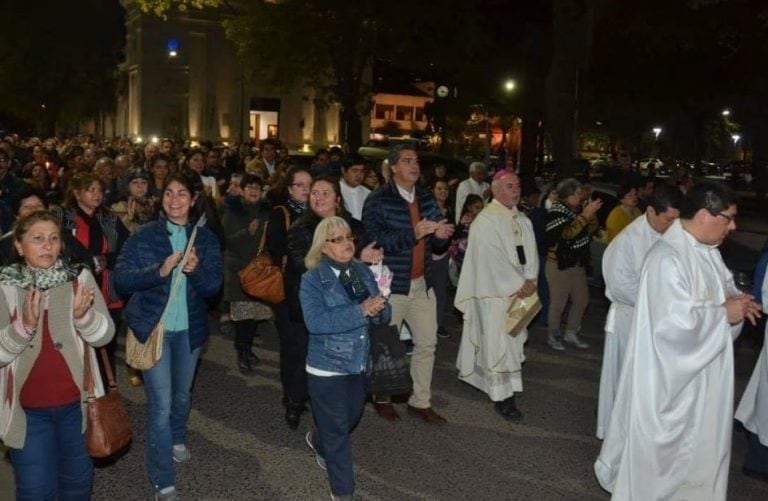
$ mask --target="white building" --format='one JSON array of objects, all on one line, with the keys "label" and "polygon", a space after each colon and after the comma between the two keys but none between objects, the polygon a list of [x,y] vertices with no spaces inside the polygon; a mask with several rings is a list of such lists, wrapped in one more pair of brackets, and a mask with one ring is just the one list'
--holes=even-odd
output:
[{"label": "white building", "polygon": [[[153,136],[230,142],[278,137],[291,148],[310,143],[317,147],[341,143],[339,105],[316,105],[314,91],[310,89],[297,89],[289,94],[275,94],[260,82],[250,82],[246,80],[233,43],[226,39],[221,21],[233,13],[225,8],[169,12],[166,20],[142,12],[134,0],[120,0],[126,11],[126,61],[121,66],[121,83],[119,87],[116,126],[117,136],[149,138]],[[236,7],[238,2],[228,2]]]}]

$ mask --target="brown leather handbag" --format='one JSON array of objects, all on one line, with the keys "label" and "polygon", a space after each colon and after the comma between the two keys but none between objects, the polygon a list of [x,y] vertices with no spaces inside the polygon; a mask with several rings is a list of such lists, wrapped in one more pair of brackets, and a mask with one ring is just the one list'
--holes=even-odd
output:
[{"label": "brown leather handbag", "polygon": [[[257,254],[238,274],[242,290],[247,294],[257,299],[275,304],[285,301],[285,294],[283,276],[287,261],[287,256],[283,256],[281,266],[274,265],[272,258],[264,252],[265,248],[268,222],[265,225],[261,237]],[[285,228],[289,229],[289,213],[285,207],[281,207],[285,216]]]},{"label": "brown leather handbag", "polygon": [[103,458],[111,456],[128,446],[132,440],[132,432],[129,418],[117,387],[116,381],[105,348],[100,348],[101,355],[108,381],[108,388],[104,396],[95,398],[93,376],[91,368],[89,345],[85,344],[85,373],[84,378],[86,390],[88,394],[87,409],[86,444],[89,455],[94,458]]}]

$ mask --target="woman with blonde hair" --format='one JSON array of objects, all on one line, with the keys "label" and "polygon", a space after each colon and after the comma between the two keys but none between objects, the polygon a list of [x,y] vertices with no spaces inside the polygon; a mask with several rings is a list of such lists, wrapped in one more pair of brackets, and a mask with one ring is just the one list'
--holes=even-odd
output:
[{"label": "woman with blonde hair", "polygon": [[316,454],[318,464],[327,471],[333,500],[351,500],[354,492],[354,477],[350,435],[362,415],[365,397],[364,376],[369,350],[368,323],[388,324],[391,314],[391,307],[381,295],[373,274],[368,267],[354,258],[355,252],[354,236],[347,222],[340,216],[325,217],[317,226],[305,262],[308,271],[301,277],[300,300],[304,318],[309,334],[309,343],[306,367],[309,394],[313,413],[317,427],[306,434],[306,441]]}]

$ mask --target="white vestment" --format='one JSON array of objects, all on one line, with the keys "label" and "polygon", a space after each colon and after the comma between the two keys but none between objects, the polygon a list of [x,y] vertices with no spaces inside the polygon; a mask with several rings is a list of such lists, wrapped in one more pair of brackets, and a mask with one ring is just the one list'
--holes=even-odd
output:
[{"label": "white vestment", "polygon": [[[768,325],[766,325],[764,344],[749,382],[745,390],[736,412],[735,418],[741,422],[745,428],[756,435],[762,445],[768,447],[768,341]],[[762,287],[763,312],[768,314],[768,274],[766,274]]]},{"label": "white vestment", "polygon": [[364,202],[371,191],[366,187],[362,185],[359,185],[354,188],[350,186],[341,178],[340,183],[341,194],[346,210],[350,213],[352,217],[360,221],[362,220],[362,213]]},{"label": "white vestment", "polygon": [[596,437],[603,440],[607,428],[613,406],[630,329],[643,261],[648,251],[661,235],[649,225],[647,215],[637,218],[619,233],[608,246],[603,256],[602,267],[605,284],[605,294],[611,302],[605,325],[605,339],[599,393]]},{"label": "white vestment", "polygon": [[733,339],[740,333],[741,325],[729,325],[723,302],[738,292],[717,248],[700,243],[684,229],[678,219],[648,252],[642,271],[631,329],[613,411],[601,452],[595,464],[595,473],[601,487],[613,493],[612,499],[645,501],[660,500],[683,500],[700,501],[725,500],[730,460],[734,389]]},{"label": "white vestment", "polygon": [[[455,298],[455,305],[463,314],[463,330],[457,361],[460,379],[488,394],[492,401],[501,401],[522,390],[521,366],[524,360],[523,346],[528,333],[524,331],[514,337],[509,335],[505,327],[506,312],[511,303],[511,298],[523,285],[526,280],[536,280],[538,273],[538,256],[532,224],[528,218],[516,209],[509,209],[495,200],[481,211],[470,226],[468,245]],[[520,263],[517,248],[520,244],[524,248],[525,264]]]},{"label": "white vestment", "polygon": [[455,220],[456,224],[459,224],[462,215],[461,213],[466,197],[470,194],[481,196],[486,203],[488,198],[486,194],[491,186],[486,182],[479,183],[470,177],[461,182],[457,187],[456,198],[456,207]]}]

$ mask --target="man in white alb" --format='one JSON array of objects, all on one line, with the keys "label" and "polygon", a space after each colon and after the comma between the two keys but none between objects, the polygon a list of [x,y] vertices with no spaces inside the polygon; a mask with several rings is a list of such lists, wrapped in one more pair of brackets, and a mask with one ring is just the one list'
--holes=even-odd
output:
[{"label": "man in white alb", "polygon": [[660,184],[648,200],[648,206],[644,215],[637,218],[617,235],[611,242],[604,253],[602,261],[603,276],[605,281],[605,294],[611,302],[605,325],[605,340],[599,394],[596,437],[600,439],[604,437],[612,409],[630,329],[644,258],[651,247],[679,216],[678,207],[682,194],[677,187],[667,184]]},{"label": "man in white alb", "polygon": [[455,298],[455,305],[463,314],[463,330],[457,362],[460,379],[486,393],[494,403],[495,410],[506,420],[519,420],[522,416],[516,406],[514,394],[522,391],[522,364],[525,359],[523,349],[527,336],[525,330],[513,338],[506,330],[506,316],[513,296],[526,297],[535,292],[539,263],[532,223],[517,207],[521,191],[519,177],[507,170],[501,170],[494,176],[492,184],[493,200],[477,216],[471,225],[468,244]]},{"label": "man in white alb", "polygon": [[717,248],[735,226],[734,220],[737,214],[736,195],[722,183],[702,181],[687,192],[680,203],[680,216],[649,251],[643,266],[631,329],[614,407],[600,454],[594,466],[596,477],[603,488],[613,493],[612,500],[658,500],[662,499],[714,501],[726,500],[730,458],[734,392],[733,339],[738,336],[745,318],[753,321],[761,313],[752,296],[740,293]]}]

